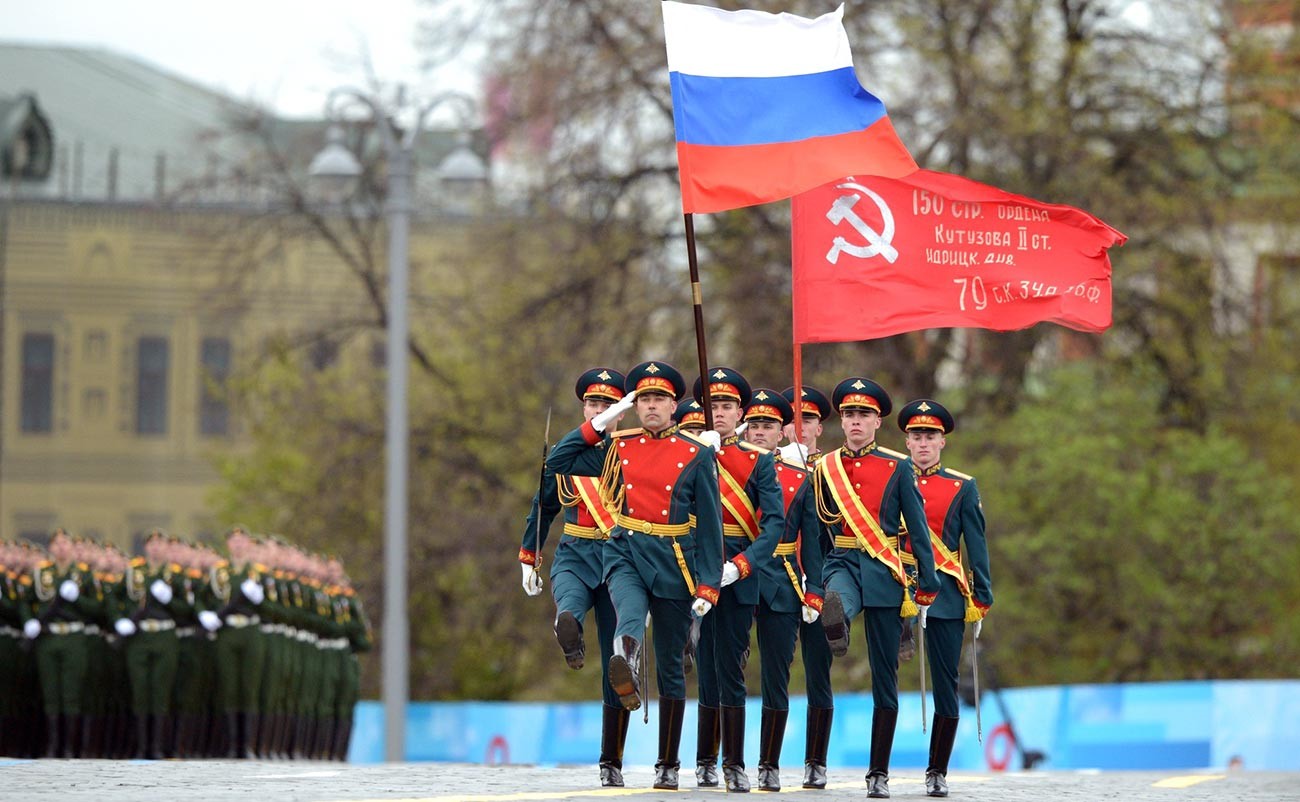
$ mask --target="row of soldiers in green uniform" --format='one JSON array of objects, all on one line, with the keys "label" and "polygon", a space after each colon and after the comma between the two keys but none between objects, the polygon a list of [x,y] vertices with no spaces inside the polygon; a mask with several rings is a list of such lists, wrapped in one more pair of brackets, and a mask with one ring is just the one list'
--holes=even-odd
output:
[{"label": "row of soldiers in green uniform", "polygon": [[[585,663],[584,619],[596,611],[605,702],[599,767],[602,786],[622,786],[622,754],[630,712],[642,704],[644,644],[652,620],[660,728],[654,787],[677,789],[686,674],[693,661],[698,684],[697,786],[717,786],[720,749],[723,781],[730,793],[750,790],[744,759],[745,673],[752,629],[757,631],[762,691],[758,788],[780,791],[779,764],[789,707],[789,678],[797,639],[802,645],[809,704],[803,788],[824,789],[833,709],[831,663],[848,652],[851,622],[860,617],[865,625],[874,706],[867,787],[870,798],[888,798],[889,763],[898,710],[897,670],[915,618],[923,630],[936,705],[925,786],[929,796],[947,796],[947,765],[958,726],[957,670],[967,623],[976,637],[993,602],[982,507],[973,477],[943,467],[939,456],[956,422],[946,408],[931,399],[916,399],[899,410],[909,455],[880,447],[875,436],[893,403],[880,384],[859,375],[842,380],[829,398],[814,388],[753,389],[737,370],[710,368],[707,386],[697,379],[690,400],[681,374],[668,363],[650,360],[624,374],[608,368],[589,369],[576,382],[586,421],[552,448],[518,551],[525,593],[540,594],[542,551],[551,520],[563,510],[565,526],[549,572],[556,605],[555,634],[570,668]],[[824,421],[837,412],[845,445],[822,454],[816,445]],[[614,432],[622,415],[633,408],[641,426]],[[714,429],[705,431],[704,402],[710,406]],[[793,436],[796,415],[802,424],[801,438]]]},{"label": "row of soldiers in green uniform", "polygon": [[370,649],[370,629],[360,602],[338,560],[306,552],[275,536],[262,540],[237,527],[226,534],[227,559],[208,546],[190,544],[155,530],[145,541],[143,555],[130,558],[113,545],[75,537],[60,528],[51,535],[47,552],[28,542],[0,542],[0,754],[23,757],[137,758],[196,757],[346,759],[359,683],[358,652]]}]

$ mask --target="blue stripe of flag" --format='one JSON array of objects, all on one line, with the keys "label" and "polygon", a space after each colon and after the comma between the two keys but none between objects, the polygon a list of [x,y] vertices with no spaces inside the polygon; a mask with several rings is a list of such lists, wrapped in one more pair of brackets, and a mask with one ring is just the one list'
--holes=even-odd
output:
[{"label": "blue stripe of flag", "polygon": [[690,144],[728,146],[756,145],[798,141],[814,137],[837,135],[865,129],[887,115],[883,103],[861,86],[852,67],[805,75],[755,78],[745,77],[706,77],[672,72],[670,76],[677,141]]}]

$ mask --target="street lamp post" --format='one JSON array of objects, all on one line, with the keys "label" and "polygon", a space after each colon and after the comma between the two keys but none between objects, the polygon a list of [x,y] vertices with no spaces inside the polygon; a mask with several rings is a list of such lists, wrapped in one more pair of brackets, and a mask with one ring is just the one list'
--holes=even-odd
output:
[{"label": "street lamp post", "polygon": [[[328,117],[335,118],[335,104],[342,97],[365,106],[381,134],[386,159],[387,179],[386,219],[388,228],[389,307],[387,317],[387,402],[386,407],[384,541],[384,619],[382,625],[382,692],[385,722],[385,760],[392,762],[404,760],[406,711],[409,695],[408,551],[407,526],[408,504],[408,295],[409,233],[414,181],[414,144],[427,116],[437,106],[449,99],[465,100],[463,96],[449,93],[436,97],[417,109],[413,124],[404,131],[397,127],[381,100],[370,94],[350,88],[333,92],[327,105]],[[333,181],[352,181],[362,173],[360,164],[342,143],[341,131],[334,129],[325,148],[314,158],[309,171],[313,176]],[[396,113],[406,110],[403,93],[398,92]]]}]

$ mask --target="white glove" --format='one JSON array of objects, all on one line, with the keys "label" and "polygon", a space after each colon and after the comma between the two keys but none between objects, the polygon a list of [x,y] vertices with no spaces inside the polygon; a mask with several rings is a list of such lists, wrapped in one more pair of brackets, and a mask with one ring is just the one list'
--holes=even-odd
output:
[{"label": "white glove", "polygon": [[736,436],[741,436],[745,431],[748,427],[748,421],[742,423],[736,428],[735,433]]},{"label": "white glove", "polygon": [[241,590],[246,598],[254,604],[260,604],[264,598],[264,590],[260,583],[250,578],[246,578],[240,585]]},{"label": "white glove", "polygon": [[700,433],[699,438],[707,445],[711,447],[716,451],[720,450],[721,446],[721,438],[718,432],[711,430],[707,430]]},{"label": "white glove", "polygon": [[150,592],[157,601],[164,605],[169,604],[173,597],[173,591],[171,587],[161,579],[155,579],[150,586]]},{"label": "white glove", "polygon": [[591,420],[592,427],[598,432],[603,432],[609,423],[616,419],[634,405],[636,391],[634,390],[602,412],[594,416]]},{"label": "white glove", "polygon": [[982,628],[983,619],[979,619],[974,623],[973,636],[976,640],[979,638]]},{"label": "white glove", "polygon": [[798,465],[807,465],[808,447],[801,443],[791,443],[780,447],[777,450],[785,462]]},{"label": "white glove", "polygon": [[713,604],[705,599],[701,598],[696,598],[692,605],[691,609],[696,616],[701,618],[709,612],[713,608]]},{"label": "white glove", "polygon": [[819,618],[820,614],[815,608],[805,605],[803,605],[801,611],[802,619],[804,623],[812,624]]},{"label": "white glove", "polygon": [[77,583],[71,579],[67,579],[62,582],[59,589],[59,594],[66,602],[75,602],[79,597],[80,591]]},{"label": "white glove", "polygon": [[220,617],[214,612],[209,610],[204,610],[198,612],[198,618],[200,623],[207,631],[212,632],[216,631],[221,625]]},{"label": "white glove", "polygon": [[920,624],[922,629],[926,629],[926,624],[929,605],[918,605],[919,613],[918,615]]},{"label": "white glove", "polygon": [[520,563],[522,571],[522,587],[525,593],[531,597],[539,595],[543,587],[543,580],[535,566],[522,563]]},{"label": "white glove", "polygon": [[725,587],[739,580],[740,576],[740,571],[733,561],[729,560],[723,563],[721,574],[721,586]]},{"label": "white glove", "polygon": [[114,622],[114,628],[119,635],[123,637],[128,637],[136,633],[137,628],[134,622],[127,618],[120,618]]},{"label": "white glove", "polygon": [[36,619],[29,619],[24,625],[24,633],[27,639],[34,639],[39,636],[42,628],[40,621]]}]

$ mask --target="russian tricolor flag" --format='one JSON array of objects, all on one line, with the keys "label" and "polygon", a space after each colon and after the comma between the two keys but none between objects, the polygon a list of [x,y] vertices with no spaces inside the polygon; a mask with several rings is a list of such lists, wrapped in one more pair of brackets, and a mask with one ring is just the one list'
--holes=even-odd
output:
[{"label": "russian tricolor flag", "polygon": [[882,102],[863,88],[855,75],[848,38],[842,24],[843,7],[814,19],[748,10],[732,12],[667,0],[662,2],[684,213],[709,213],[780,200],[848,175],[875,175],[896,178],[913,173],[918,167],[895,133]]}]

